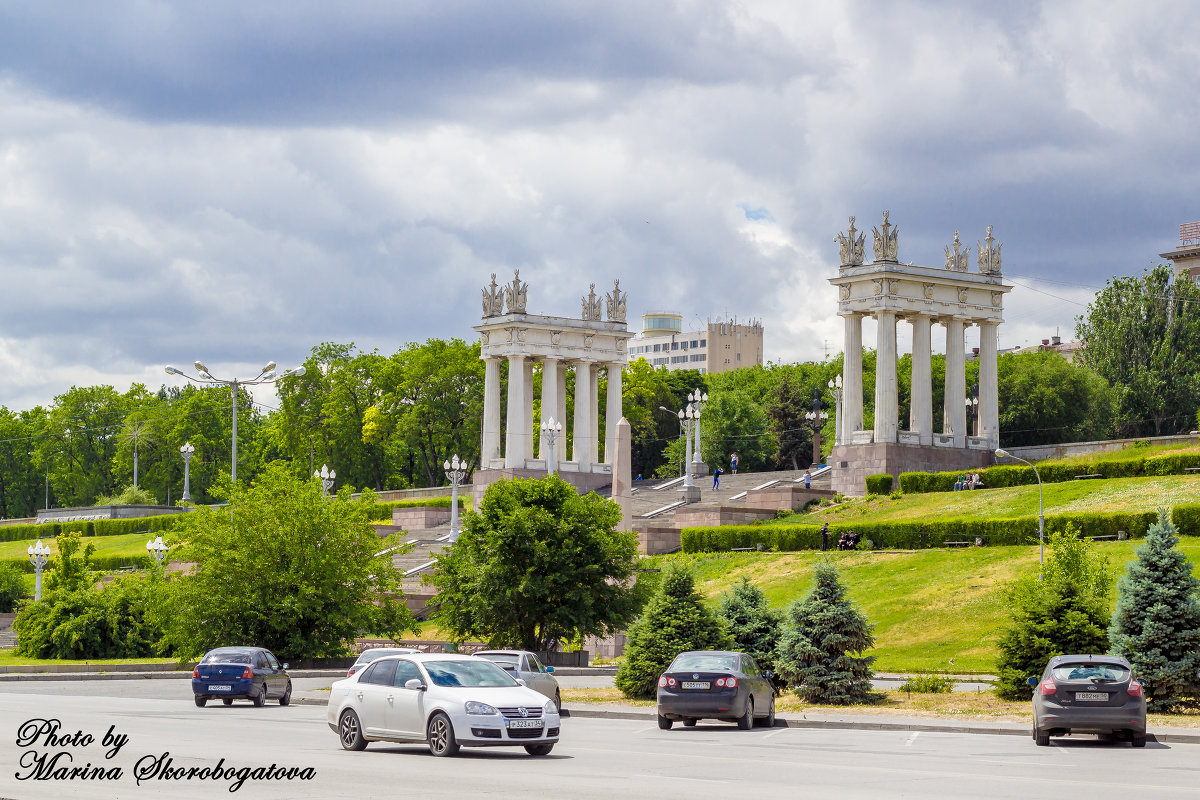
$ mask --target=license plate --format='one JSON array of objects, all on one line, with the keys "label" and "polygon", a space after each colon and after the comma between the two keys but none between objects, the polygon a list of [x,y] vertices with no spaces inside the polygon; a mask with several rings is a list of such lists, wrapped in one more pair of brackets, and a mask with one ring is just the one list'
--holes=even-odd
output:
[{"label": "license plate", "polygon": [[519,719],[517,720],[510,720],[508,724],[508,728],[517,729],[540,728],[544,726],[544,721],[540,719]]},{"label": "license plate", "polygon": [[208,685],[207,690],[210,691],[231,691],[231,685]]},{"label": "license plate", "polygon": [[1078,701],[1096,701],[1103,702],[1109,700],[1109,694],[1100,692],[1075,692],[1075,699]]},{"label": "license plate", "polygon": [[683,689],[694,690],[706,690],[710,688],[710,682],[682,682],[681,686]]}]

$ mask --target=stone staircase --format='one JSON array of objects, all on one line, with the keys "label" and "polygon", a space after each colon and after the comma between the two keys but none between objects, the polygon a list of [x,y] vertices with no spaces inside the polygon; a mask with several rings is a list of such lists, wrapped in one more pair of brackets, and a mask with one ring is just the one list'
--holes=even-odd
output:
[{"label": "stone staircase", "polygon": [[393,564],[405,574],[402,584],[407,606],[419,618],[425,613],[427,600],[434,594],[433,588],[424,582],[424,578],[431,572],[436,556],[449,544],[450,526],[450,510],[441,508],[394,508],[392,524],[374,524],[377,535],[383,538],[392,534],[398,534],[405,546],[393,555]]}]

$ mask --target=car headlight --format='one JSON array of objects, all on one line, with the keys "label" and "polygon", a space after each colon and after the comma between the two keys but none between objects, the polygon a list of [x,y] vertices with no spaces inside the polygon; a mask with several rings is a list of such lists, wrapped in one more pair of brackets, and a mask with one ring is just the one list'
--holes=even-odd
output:
[{"label": "car headlight", "polygon": [[499,713],[495,707],[484,703],[473,701],[469,701],[465,703],[465,710],[468,715],[495,715]]},{"label": "car headlight", "polygon": [[556,715],[559,713],[555,704],[553,700],[549,700],[545,703],[544,710],[544,714],[549,715]]}]

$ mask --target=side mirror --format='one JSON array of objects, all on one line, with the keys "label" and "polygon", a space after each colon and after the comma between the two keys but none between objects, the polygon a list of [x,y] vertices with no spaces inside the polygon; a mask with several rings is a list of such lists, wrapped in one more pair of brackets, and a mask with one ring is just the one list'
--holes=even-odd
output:
[{"label": "side mirror", "polygon": [[554,673],[555,671],[555,667],[551,666],[547,666],[544,670],[548,673]]},{"label": "side mirror", "polygon": [[520,685],[525,687],[526,683],[525,679],[521,678],[516,678],[516,682]]},{"label": "side mirror", "polygon": [[769,679],[773,678],[774,674],[773,672],[768,670],[763,672],[763,676]]},{"label": "side mirror", "polygon": [[1031,688],[1036,686],[1039,682],[1037,678],[1033,677],[1029,677],[1026,681],[1026,684]]},{"label": "side mirror", "polygon": [[418,678],[413,678],[406,681],[404,685],[406,689],[422,691],[426,689],[425,684]]},{"label": "side mirror", "polygon": [[282,665],[282,669],[285,670],[289,669],[289,664],[285,661]]}]

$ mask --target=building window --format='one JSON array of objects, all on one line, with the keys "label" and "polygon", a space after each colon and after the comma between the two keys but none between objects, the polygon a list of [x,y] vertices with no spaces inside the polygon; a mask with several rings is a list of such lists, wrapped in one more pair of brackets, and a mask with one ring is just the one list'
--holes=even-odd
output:
[{"label": "building window", "polygon": [[700,343],[696,340],[692,340],[691,345],[692,349],[698,347]]},{"label": "building window", "polygon": [[673,341],[671,344],[671,350],[674,351],[679,349],[679,343]]},{"label": "building window", "polygon": [[705,347],[706,345],[706,339],[701,339],[700,341],[700,345],[701,347]]},{"label": "building window", "polygon": [[653,345],[653,352],[660,352],[661,345],[660,344],[657,344]]},{"label": "building window", "polygon": [[725,360],[724,358],[724,364],[726,364],[726,365],[730,364],[730,359],[726,358]]}]

